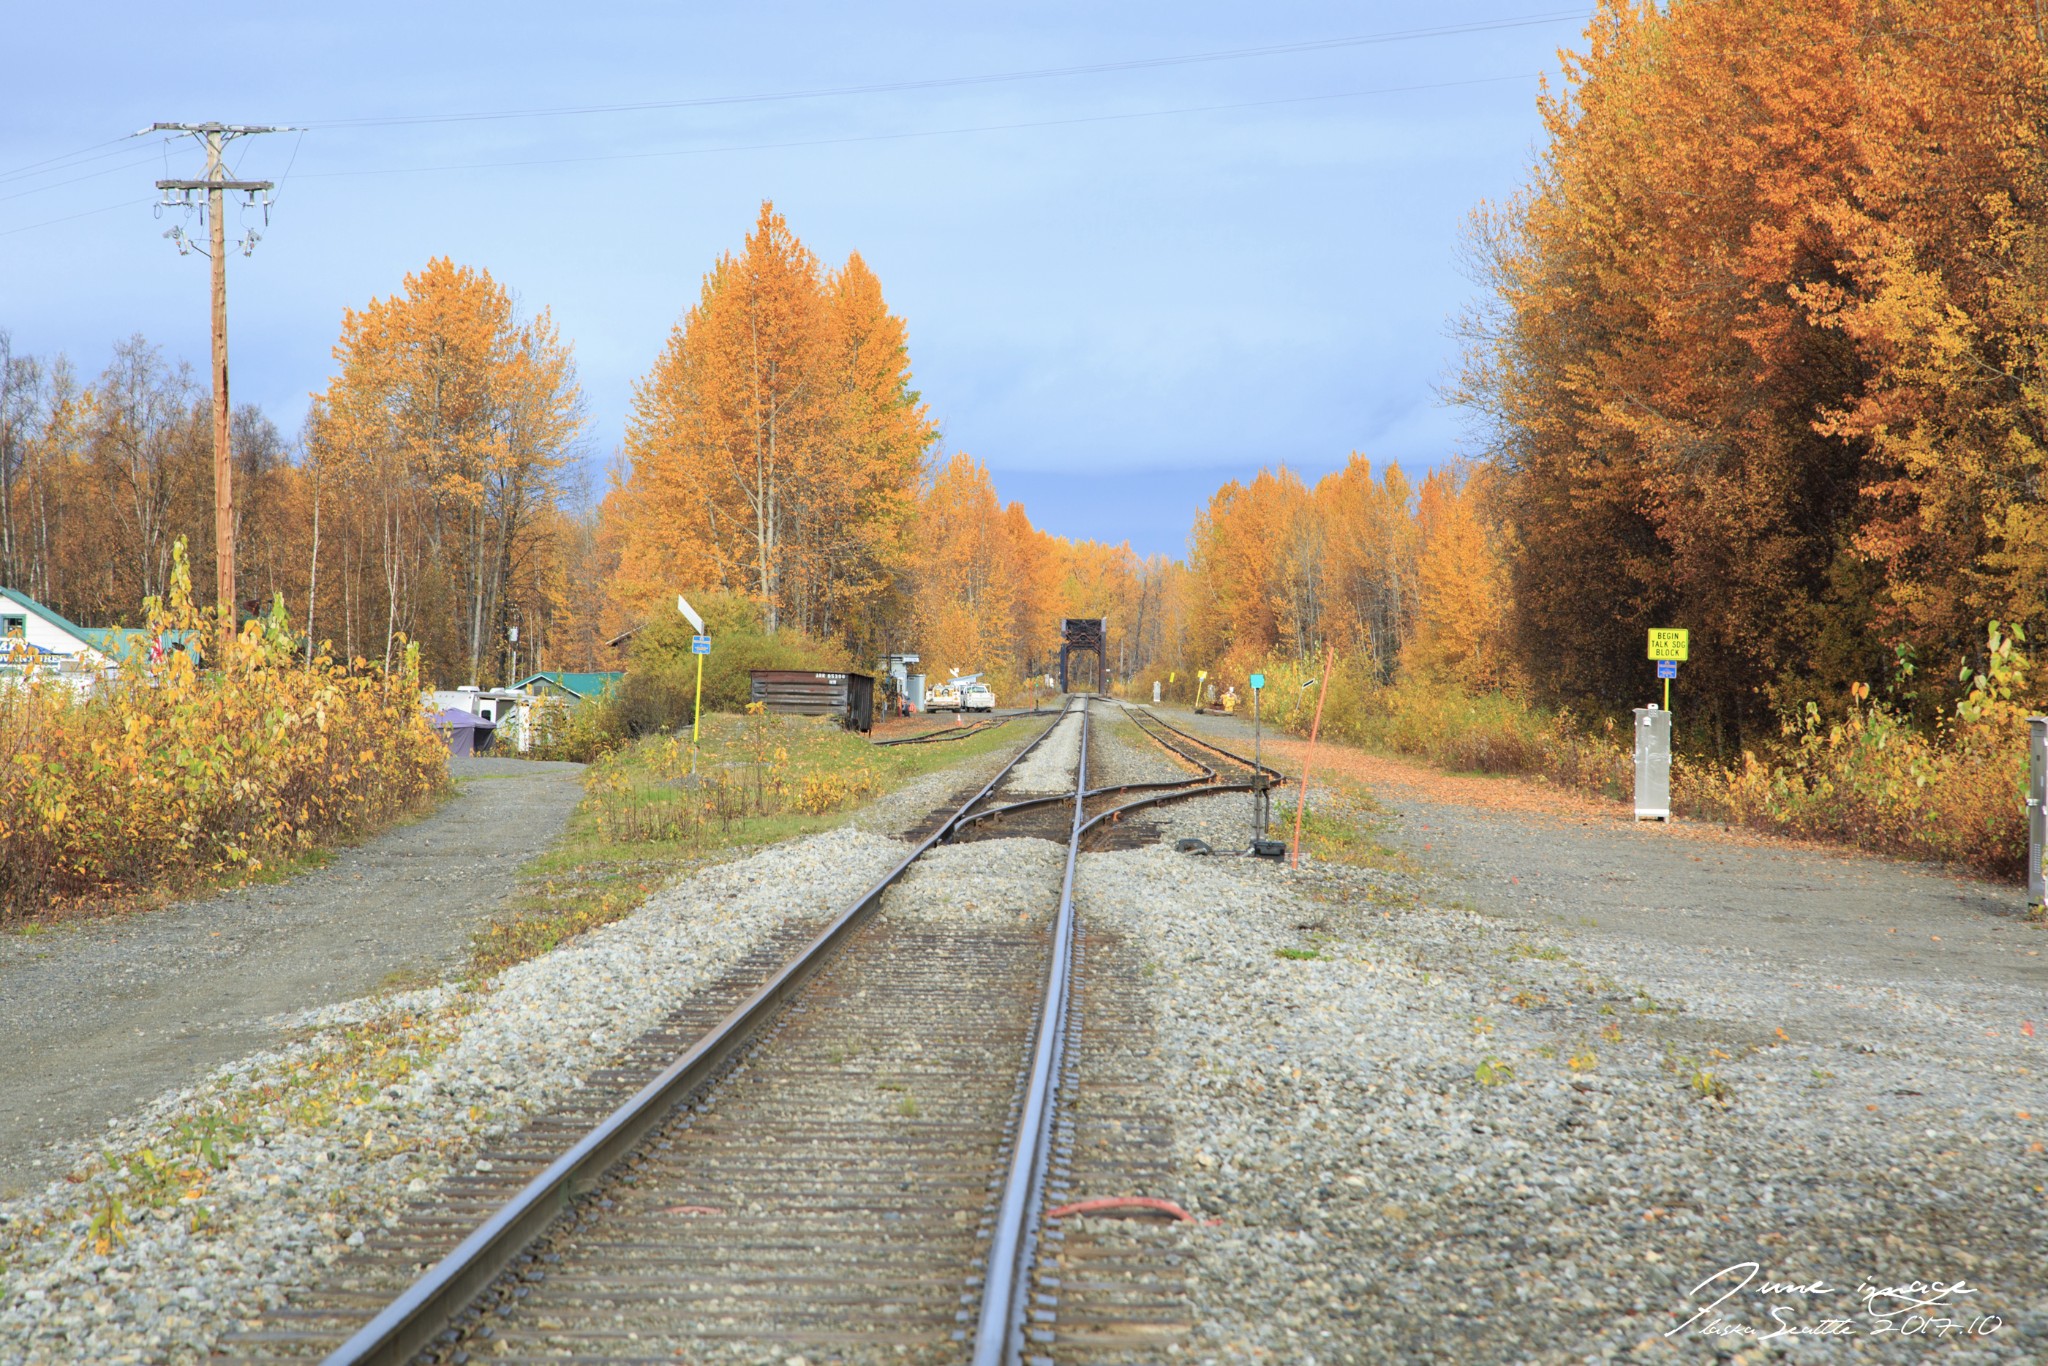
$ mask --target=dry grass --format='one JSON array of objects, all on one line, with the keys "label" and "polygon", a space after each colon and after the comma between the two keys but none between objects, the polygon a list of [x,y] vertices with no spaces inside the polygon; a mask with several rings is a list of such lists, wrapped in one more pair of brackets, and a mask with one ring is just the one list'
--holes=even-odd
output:
[{"label": "dry grass", "polygon": [[472,942],[471,973],[479,978],[547,951],[589,930],[624,917],[681,873],[741,850],[829,828],[857,804],[921,774],[1021,741],[1023,733],[1003,727],[955,743],[877,747],[826,718],[753,715],[706,714],[694,779],[691,775],[687,735],[649,738],[612,753],[586,772],[586,793],[560,843],[528,864],[515,900]]},{"label": "dry grass", "polygon": [[[1913,727],[1858,689],[1844,721],[1825,723],[1812,708],[1774,744],[1729,765],[1682,754],[1673,763],[1673,804],[1676,814],[1776,835],[1950,865],[2001,878],[2018,875],[2024,866],[2026,737],[2021,709],[1995,697],[1996,678],[1987,678],[1958,705],[1956,718],[1930,732]],[[1624,818],[1634,776],[1628,733],[1611,720],[1597,728],[1498,692],[1476,697],[1451,688],[1408,683],[1384,687],[1341,665],[1323,716],[1323,739],[1336,742],[1317,759],[1367,783],[1404,787],[1436,800],[1602,820]],[[1314,692],[1300,689],[1298,665],[1270,665],[1268,722],[1300,734],[1307,730]],[[1415,766],[1388,762],[1390,755],[1420,760],[1450,773],[1427,777]],[[1500,775],[1534,781],[1503,784]],[[1285,743],[1275,749],[1300,762]]]}]

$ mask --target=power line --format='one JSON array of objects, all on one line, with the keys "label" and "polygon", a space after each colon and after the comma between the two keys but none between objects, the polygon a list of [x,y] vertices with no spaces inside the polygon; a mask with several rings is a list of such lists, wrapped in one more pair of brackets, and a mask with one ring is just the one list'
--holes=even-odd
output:
[{"label": "power line", "polygon": [[825,138],[652,151],[464,163],[442,163],[405,167],[386,167],[306,173],[300,179],[356,177],[608,162],[857,144],[976,133],[1039,129],[1279,106],[1398,93],[1408,93],[1537,79],[1541,73],[1528,73],[1270,99],[1043,120]]},{"label": "power line", "polygon": [[[1193,53],[1058,67],[761,93],[591,105],[302,121],[294,127],[351,128],[569,117],[738,105],[1020,82],[1270,57],[1517,29],[1586,18],[1584,10],[1564,10],[1463,24],[1434,26]],[[0,171],[0,185],[52,174],[124,154],[124,145],[157,129],[145,130]],[[92,177],[84,176],[37,189],[55,188]],[[5,198],[16,198],[39,191],[25,190]],[[0,230],[2,235],[23,229]]]},{"label": "power line", "polygon": [[[1540,72],[1280,98],[1034,121],[979,125],[826,138],[550,158],[543,158],[303,173],[299,179],[339,178],[622,161],[857,144],[990,132],[1019,131],[1266,107],[1493,84],[1536,79]],[[0,238],[152,201],[126,199],[99,208],[0,230]],[[299,145],[295,142],[292,158],[294,163]]]},{"label": "power line", "polygon": [[67,153],[23,165],[0,173],[0,182],[33,175],[43,168],[55,168],[58,163],[70,161],[75,158],[84,158],[79,164],[119,153],[115,151],[101,152],[99,157],[87,157],[87,153],[99,152],[104,148],[117,148],[139,134],[129,134],[122,137],[95,144]]},{"label": "power line", "polygon": [[[145,154],[105,169],[66,179],[15,191],[5,195],[0,195],[1,203],[127,171],[155,160],[157,153],[153,150]],[[90,162],[79,162],[75,166],[84,166]],[[57,172],[49,171],[42,174],[52,174]],[[69,170],[76,167],[59,168]]]},{"label": "power line", "polygon": [[145,206],[156,201],[152,200],[130,198],[97,208],[7,229],[0,229],[0,237],[14,235],[49,226],[61,224],[123,208]]},{"label": "power line", "polygon": [[457,113],[300,120],[303,125],[314,129],[393,126],[579,116],[708,107],[1019,82],[1286,55],[1506,30],[1587,19],[1587,10],[1576,9],[1455,25],[1444,25],[1205,52],[1080,65],[763,93],[666,100]]}]

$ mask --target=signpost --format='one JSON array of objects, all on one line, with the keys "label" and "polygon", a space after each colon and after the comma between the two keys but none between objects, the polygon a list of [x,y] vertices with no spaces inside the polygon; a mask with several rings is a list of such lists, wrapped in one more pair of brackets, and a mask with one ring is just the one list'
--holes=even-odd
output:
[{"label": "signpost", "polygon": [[693,716],[691,756],[691,775],[695,777],[698,741],[701,721],[701,703],[703,660],[711,651],[711,639],[703,633],[704,621],[680,593],[677,599],[678,612],[691,624],[694,632],[691,651],[696,657],[696,680]]},{"label": "signpost", "polygon": [[1665,628],[1651,628],[1648,632],[1647,658],[1658,663],[1657,675],[1664,683],[1664,711],[1670,712],[1670,682],[1677,677],[1677,663],[1689,660],[1689,631],[1685,629]]},{"label": "signpost", "polygon": [[1267,792],[1262,781],[1263,769],[1260,763],[1261,724],[1260,719],[1261,710],[1260,703],[1265,680],[1263,673],[1250,674],[1248,682],[1252,693],[1254,732],[1254,823],[1253,839],[1255,843],[1264,839],[1267,825]]}]

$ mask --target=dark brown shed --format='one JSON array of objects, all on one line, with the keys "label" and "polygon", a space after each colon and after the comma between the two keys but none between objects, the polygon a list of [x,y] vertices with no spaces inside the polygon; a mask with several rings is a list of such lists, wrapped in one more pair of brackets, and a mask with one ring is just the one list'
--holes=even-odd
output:
[{"label": "dark brown shed", "polygon": [[838,716],[848,728],[865,733],[872,729],[874,684],[872,675],[849,672],[824,672],[778,669],[751,669],[751,701],[764,702],[770,713]]}]

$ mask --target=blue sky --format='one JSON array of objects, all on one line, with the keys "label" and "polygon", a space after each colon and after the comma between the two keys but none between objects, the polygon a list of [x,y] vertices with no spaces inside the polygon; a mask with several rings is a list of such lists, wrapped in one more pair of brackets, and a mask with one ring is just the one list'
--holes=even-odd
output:
[{"label": "blue sky", "polygon": [[[151,211],[155,178],[199,174],[197,147],[147,138],[100,146],[157,120],[308,124],[308,132],[243,140],[232,158],[240,175],[282,182],[272,220],[253,258],[232,257],[229,290],[234,399],[260,403],[290,432],[327,376],[342,310],[397,289],[404,274],[437,254],[490,269],[532,309],[548,306],[574,347],[593,422],[586,461],[595,486],[618,445],[631,394],[719,251],[736,247],[767,197],[826,261],[859,249],[909,325],[916,378],[953,449],[974,453],[1045,529],[1179,555],[1194,511],[1220,482],[1282,461],[1313,477],[1356,451],[1415,470],[1455,452],[1463,424],[1436,396],[1457,355],[1448,323],[1474,291],[1457,267],[1457,238],[1473,205],[1517,190],[1539,145],[1535,80],[1579,36],[1585,14],[1526,0],[1442,4],[612,5],[71,5],[14,9],[9,78],[0,92],[0,320],[18,351],[63,352],[95,374],[117,338],[139,331],[203,373],[207,348],[204,259],[178,256]],[[406,122],[420,116],[663,104],[610,112]],[[1450,26],[1468,31],[1382,41],[1326,43]]]}]

